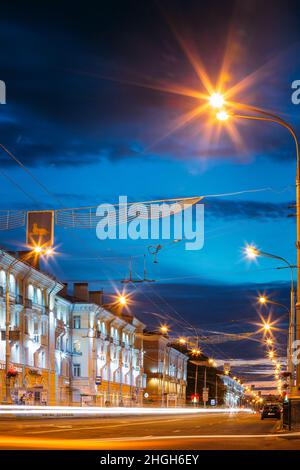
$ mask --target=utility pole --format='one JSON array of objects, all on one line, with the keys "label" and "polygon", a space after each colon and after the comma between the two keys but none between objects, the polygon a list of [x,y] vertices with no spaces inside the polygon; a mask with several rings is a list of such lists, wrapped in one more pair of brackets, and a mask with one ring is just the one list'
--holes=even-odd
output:
[{"label": "utility pole", "polygon": [[[206,365],[204,368],[204,389],[206,392]],[[204,408],[206,408],[206,401],[204,401]]]},{"label": "utility pole", "polygon": [[197,393],[198,377],[198,364],[196,364],[195,375],[194,393],[195,396]]},{"label": "utility pole", "polygon": [[162,385],[161,405],[161,407],[164,407],[165,401],[165,383],[166,365],[166,355],[168,346],[167,344],[164,350],[163,368]]}]

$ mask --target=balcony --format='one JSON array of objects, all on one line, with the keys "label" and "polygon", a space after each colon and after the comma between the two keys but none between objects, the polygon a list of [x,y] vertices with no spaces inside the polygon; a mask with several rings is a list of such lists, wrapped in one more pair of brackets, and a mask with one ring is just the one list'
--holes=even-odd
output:
[{"label": "balcony", "polygon": [[70,354],[73,356],[82,356],[82,352],[80,351],[72,351]]},{"label": "balcony", "polygon": [[20,329],[14,329],[16,330],[11,330],[9,333],[9,337],[11,341],[19,341],[20,339]]}]

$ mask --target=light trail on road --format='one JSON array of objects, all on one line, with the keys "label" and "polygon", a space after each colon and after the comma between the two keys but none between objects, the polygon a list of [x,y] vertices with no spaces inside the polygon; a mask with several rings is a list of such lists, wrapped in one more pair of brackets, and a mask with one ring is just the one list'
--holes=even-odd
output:
[{"label": "light trail on road", "polygon": [[110,408],[106,409],[91,407],[62,407],[40,406],[4,405],[0,407],[0,416],[27,416],[25,417],[36,416],[49,417],[53,416],[57,417],[61,416],[65,417],[70,416],[78,417],[87,416],[97,416],[95,417],[108,416],[161,415],[184,415],[221,413],[222,414],[241,413],[253,413],[253,409],[243,408],[174,408]]}]

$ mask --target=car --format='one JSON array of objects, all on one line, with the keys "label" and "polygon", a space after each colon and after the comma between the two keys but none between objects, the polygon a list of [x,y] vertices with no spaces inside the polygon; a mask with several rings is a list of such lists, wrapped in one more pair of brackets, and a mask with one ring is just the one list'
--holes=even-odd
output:
[{"label": "car", "polygon": [[281,417],[281,409],[280,405],[276,404],[272,404],[270,405],[265,405],[262,410],[261,415],[261,419],[269,418],[280,419]]}]

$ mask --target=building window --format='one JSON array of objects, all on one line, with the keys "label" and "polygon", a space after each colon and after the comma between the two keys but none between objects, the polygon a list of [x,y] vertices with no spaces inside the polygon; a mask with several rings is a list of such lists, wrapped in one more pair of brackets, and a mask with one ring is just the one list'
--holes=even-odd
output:
[{"label": "building window", "polygon": [[9,281],[9,290],[11,294],[16,295],[16,283],[15,278],[13,274],[10,274]]},{"label": "building window", "polygon": [[80,316],[74,316],[73,319],[73,328],[76,329],[80,329],[81,327],[81,320]]},{"label": "building window", "polygon": [[28,287],[28,299],[32,300],[33,302],[34,300],[34,287],[30,284]]},{"label": "building window", "polygon": [[4,270],[1,270],[0,273],[0,285],[4,288],[5,288],[6,282],[6,275]]},{"label": "building window", "polygon": [[37,288],[36,293],[36,303],[40,305],[42,305],[42,293],[40,288]]},{"label": "building window", "polygon": [[44,337],[47,333],[47,325],[46,321],[42,321],[42,328],[41,333]]},{"label": "building window", "polygon": [[73,376],[76,377],[80,377],[81,375],[81,368],[80,364],[73,364]]},{"label": "building window", "polygon": [[29,334],[29,320],[27,316],[25,316],[25,334]]},{"label": "building window", "polygon": [[73,343],[73,352],[76,353],[80,353],[81,351],[81,345],[79,340],[75,340]]},{"label": "building window", "polygon": [[16,310],[15,310],[14,315],[14,325],[17,329],[20,325],[20,323],[19,312]]},{"label": "building window", "polygon": [[43,350],[41,353],[40,362],[40,366],[41,368],[45,368],[45,353]]}]

